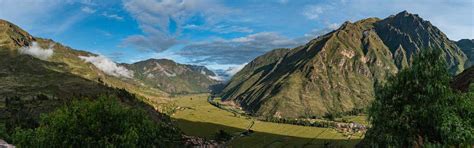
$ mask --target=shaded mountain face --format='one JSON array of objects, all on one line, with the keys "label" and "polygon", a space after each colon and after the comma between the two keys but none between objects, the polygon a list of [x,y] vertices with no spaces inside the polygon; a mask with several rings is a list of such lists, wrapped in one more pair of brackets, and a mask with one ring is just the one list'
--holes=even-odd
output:
[{"label": "shaded mountain face", "polygon": [[339,29],[314,39],[305,45],[289,50],[278,49],[258,57],[234,76],[224,89],[221,95],[225,101],[234,101],[241,105],[244,109],[258,116],[289,117],[300,117],[323,116],[327,114],[342,113],[364,108],[374,99],[374,83],[383,82],[387,77],[396,73],[400,69],[410,66],[414,54],[422,50],[441,50],[446,57],[450,71],[454,74],[462,71],[466,58],[463,52],[438,29],[416,15],[405,11],[382,20],[375,18],[370,18],[358,21],[354,23],[345,22]]},{"label": "shaded mountain face", "polygon": [[463,92],[467,92],[468,91],[470,86],[474,84],[474,66],[471,67],[465,70],[461,73],[455,77],[454,78],[452,83],[451,84],[451,85],[454,89],[459,90]]},{"label": "shaded mountain face", "polygon": [[209,87],[218,83],[216,74],[205,67],[204,66],[188,65],[176,63],[174,61],[165,59],[150,59],[148,60],[142,61],[131,64],[124,64],[126,67],[134,72],[134,78],[141,81],[145,84],[149,86],[155,87],[168,93],[174,94],[185,93],[195,93],[210,92]]},{"label": "shaded mountain face", "polygon": [[456,42],[457,46],[461,48],[461,50],[465,53],[467,57],[469,62],[466,62],[466,67],[468,67],[474,65],[474,39],[462,39]]}]

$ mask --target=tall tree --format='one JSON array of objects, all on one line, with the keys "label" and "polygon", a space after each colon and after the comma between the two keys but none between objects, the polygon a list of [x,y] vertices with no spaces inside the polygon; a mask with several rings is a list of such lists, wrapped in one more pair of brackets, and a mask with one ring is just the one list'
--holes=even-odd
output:
[{"label": "tall tree", "polygon": [[369,117],[372,127],[368,130],[364,143],[373,146],[420,146],[429,144],[442,145],[470,145],[474,144],[474,98],[473,91],[464,94],[451,89],[449,85],[451,77],[447,69],[446,63],[441,53],[433,50],[425,50],[418,54],[414,59],[412,67],[402,70],[395,76],[389,79],[385,84],[377,86],[375,92],[376,97],[369,110]]}]

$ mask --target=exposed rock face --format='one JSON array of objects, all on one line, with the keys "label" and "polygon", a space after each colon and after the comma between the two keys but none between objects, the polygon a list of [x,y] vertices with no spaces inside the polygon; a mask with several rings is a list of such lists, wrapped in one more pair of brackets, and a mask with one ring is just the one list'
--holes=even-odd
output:
[{"label": "exposed rock face", "polygon": [[364,108],[374,99],[374,83],[383,81],[389,76],[394,74],[401,68],[409,67],[414,54],[422,50],[441,50],[445,56],[452,74],[462,72],[466,57],[463,52],[438,29],[416,15],[404,11],[394,16],[381,20],[377,18],[370,18],[358,21],[354,23],[345,22],[339,29],[314,39],[305,45],[289,50],[280,49],[272,51],[255,59],[232,78],[223,91],[222,96],[224,100],[237,102],[246,110],[258,116],[302,117],[319,116],[332,113],[348,112],[356,109]]}]

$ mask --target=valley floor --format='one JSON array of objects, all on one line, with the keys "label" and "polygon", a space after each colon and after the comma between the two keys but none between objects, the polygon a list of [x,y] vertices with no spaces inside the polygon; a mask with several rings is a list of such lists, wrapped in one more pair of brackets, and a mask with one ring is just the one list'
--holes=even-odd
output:
[{"label": "valley floor", "polygon": [[[362,137],[355,136],[349,139],[342,134],[331,128],[326,128],[310,127],[286,124],[266,122],[259,121],[223,110],[216,107],[207,102],[208,94],[202,94],[198,95],[192,95],[176,97],[174,100],[177,110],[172,116],[177,123],[179,128],[187,135],[203,137],[209,139],[213,139],[215,134],[220,130],[223,130],[236,136],[227,144],[234,147],[322,147],[326,146],[335,147],[353,147],[359,142]],[[246,136],[241,136],[241,133],[249,129],[255,132]]]}]

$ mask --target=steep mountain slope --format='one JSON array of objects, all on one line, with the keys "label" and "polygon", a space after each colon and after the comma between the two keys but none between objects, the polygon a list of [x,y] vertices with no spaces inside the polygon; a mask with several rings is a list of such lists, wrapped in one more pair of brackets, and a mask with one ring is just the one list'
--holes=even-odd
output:
[{"label": "steep mountain slope", "polygon": [[410,66],[412,55],[421,50],[431,49],[443,51],[452,73],[457,73],[463,70],[463,66],[466,60],[464,53],[439,30],[416,15],[405,11],[382,20],[375,18],[368,18],[354,23],[346,22],[338,29],[325,35],[319,37],[302,46],[284,52],[278,51],[273,51],[257,58],[235,75],[225,88],[222,94],[223,99],[227,101],[234,101],[241,105],[244,109],[258,116],[291,117],[300,117],[323,116],[327,114],[342,113],[364,108],[374,99],[373,87],[376,82],[382,82],[390,75],[394,74],[401,68]]},{"label": "steep mountain slope", "polygon": [[457,90],[459,90],[463,92],[467,92],[469,89],[470,85],[474,84],[474,66],[471,67],[465,70],[461,73],[455,77],[454,78],[452,84],[451,82],[451,86]]},{"label": "steep mountain slope", "polygon": [[[428,21],[424,20],[415,14],[411,14],[406,11],[404,11],[394,16],[391,16],[374,24],[377,26],[375,28],[377,33],[384,43],[391,51],[393,53],[401,53],[393,55],[395,59],[407,59],[406,62],[410,62],[412,58],[412,55],[418,51],[427,49],[442,50],[446,57],[450,70],[453,74],[463,72],[466,57],[461,50],[457,47],[455,43],[449,40],[446,35]],[[398,66],[406,60],[401,60],[400,62],[396,62]],[[404,52],[397,52],[397,50],[403,50]]]},{"label": "steep mountain slope", "polygon": [[457,46],[461,48],[461,50],[465,53],[468,58],[469,63],[466,63],[466,67],[468,67],[474,65],[474,39],[462,39],[456,42]]},{"label": "steep mountain slope", "polygon": [[205,67],[204,66],[186,65],[173,62],[175,61],[164,59],[150,59],[148,60],[142,61],[131,64],[122,64],[126,67],[134,72],[134,77],[142,82],[147,85],[155,87],[168,93],[176,94],[177,93],[194,93],[209,92],[209,87],[219,82],[215,79],[216,75]]}]

